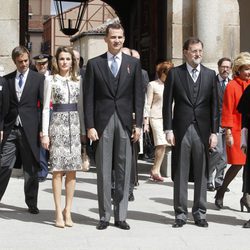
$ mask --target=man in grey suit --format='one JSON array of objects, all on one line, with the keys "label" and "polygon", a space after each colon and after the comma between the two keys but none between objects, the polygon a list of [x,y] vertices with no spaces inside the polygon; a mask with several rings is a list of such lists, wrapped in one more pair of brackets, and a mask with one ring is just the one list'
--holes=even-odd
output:
[{"label": "man in grey suit", "polygon": [[8,75],[4,76],[6,83],[4,84],[3,107],[4,113],[1,117],[0,124],[0,130],[3,135],[1,139],[1,157],[0,180],[0,201],[4,194],[8,184],[14,164],[16,160],[16,155],[20,152],[21,158],[23,165],[25,201],[28,207],[28,211],[33,214],[38,214],[39,210],[37,206],[38,186],[38,180],[37,173],[40,169],[39,160],[39,152],[40,138],[39,134],[40,130],[40,122],[37,105],[39,100],[42,105],[43,99],[43,93],[44,75],[42,75],[29,69],[30,60],[29,55],[29,51],[24,46],[18,46],[12,50],[12,59],[16,66],[16,70]]},{"label": "man in grey suit", "polygon": [[[95,148],[95,156],[97,172],[98,203],[100,220],[96,228],[102,230],[108,228],[111,215],[111,173],[113,168],[115,173],[115,189],[113,198],[115,226],[122,229],[128,230],[130,227],[126,221],[127,213],[130,176],[132,159],[131,140],[135,143],[139,139],[142,126],[144,99],[140,61],[121,52],[125,38],[123,27],[119,24],[109,24],[106,30],[105,38],[108,48],[108,52],[102,55],[88,61],[85,76],[84,106],[85,114],[85,121],[88,138],[93,141]],[[135,113],[135,127],[133,130],[133,113]]]},{"label": "man in grey suit", "polygon": [[172,172],[172,176],[174,183],[174,198],[175,222],[173,227],[182,227],[186,222],[188,216],[187,199],[187,193],[189,176],[193,177],[194,183],[194,201],[192,210],[192,214],[196,225],[202,227],[209,227],[206,218],[206,194],[208,166],[208,150],[215,147],[217,143],[218,121],[218,104],[217,106],[218,97],[216,85],[216,78],[215,71],[209,69],[201,64],[203,52],[203,43],[197,38],[191,37],[183,44],[183,54],[187,62],[170,70],[166,80],[163,97],[163,115],[164,131],[166,131],[166,139],[173,147]]},{"label": "man in grey suit", "polygon": [[[224,169],[226,168],[227,164],[226,152],[225,129],[220,127],[219,128],[219,132],[217,136],[218,140],[218,144],[215,148],[210,150],[209,159],[209,175],[207,187],[207,190],[210,191],[218,190],[221,186],[223,182],[224,176]],[[221,117],[223,97],[225,88],[229,80],[229,76],[231,72],[232,66],[232,62],[230,58],[224,57],[218,60],[218,70],[219,74],[217,76],[217,87],[219,99],[218,101],[219,113],[220,117]],[[214,178],[213,176],[213,172],[216,171]]]}]

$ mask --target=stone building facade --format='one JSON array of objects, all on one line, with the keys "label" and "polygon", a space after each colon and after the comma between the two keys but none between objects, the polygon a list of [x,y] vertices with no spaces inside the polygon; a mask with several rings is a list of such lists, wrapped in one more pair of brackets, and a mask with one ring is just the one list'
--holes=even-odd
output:
[{"label": "stone building facade", "polygon": [[[241,51],[250,51],[250,35],[248,26],[250,22],[250,17],[248,13],[250,6],[250,0],[144,0],[103,0],[115,10],[125,28],[126,36],[126,47],[135,48],[140,51],[142,60],[143,67],[147,69],[150,75],[154,76],[155,62],[160,58],[171,59],[176,65],[182,63],[182,45],[185,39],[194,35],[199,37],[204,43],[204,63],[210,67],[215,68],[217,60],[223,56],[228,56],[232,58]],[[13,67],[11,60],[11,51],[15,46],[19,44],[20,32],[20,4],[22,1],[16,0],[0,1],[3,7],[0,10],[0,26],[2,33],[0,37],[0,65],[4,66],[6,73],[10,72]]]}]

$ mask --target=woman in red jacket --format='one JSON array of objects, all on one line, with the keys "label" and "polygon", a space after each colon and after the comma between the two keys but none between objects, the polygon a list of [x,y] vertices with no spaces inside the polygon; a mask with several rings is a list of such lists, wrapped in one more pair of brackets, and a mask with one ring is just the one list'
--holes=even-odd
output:
[{"label": "woman in red jacket", "polygon": [[[219,208],[223,208],[223,200],[225,192],[228,186],[240,170],[246,161],[246,157],[241,150],[240,146],[241,140],[241,128],[242,118],[241,114],[237,110],[237,106],[241,96],[243,92],[250,83],[250,54],[247,52],[243,52],[238,55],[234,61],[233,66],[233,79],[227,85],[225,91],[223,100],[222,113],[222,127],[226,128],[227,159],[228,164],[232,164],[228,170],[225,175],[223,183],[221,187],[217,192],[215,198],[215,205]],[[250,209],[247,200],[247,196],[248,195],[244,194],[240,201],[242,210],[245,205],[249,211]]]}]

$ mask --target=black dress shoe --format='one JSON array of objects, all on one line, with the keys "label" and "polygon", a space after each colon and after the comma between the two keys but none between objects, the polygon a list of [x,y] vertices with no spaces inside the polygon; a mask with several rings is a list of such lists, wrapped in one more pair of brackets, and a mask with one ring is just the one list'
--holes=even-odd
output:
[{"label": "black dress shoe", "polygon": [[34,214],[38,214],[39,213],[39,209],[35,206],[30,206],[28,209],[29,213]]},{"label": "black dress shoe", "polygon": [[115,225],[114,223],[115,227],[117,227],[124,230],[129,230],[130,228],[129,224],[125,221],[115,221]]},{"label": "black dress shoe", "polygon": [[250,220],[249,220],[243,224],[243,228],[250,228]]},{"label": "black dress shoe", "polygon": [[196,221],[195,220],[195,225],[199,226],[200,227],[208,227],[208,224],[206,220],[205,219],[201,219]]},{"label": "black dress shoe", "polygon": [[132,194],[134,193],[130,193],[128,199],[128,201],[134,201],[135,199],[134,195]]},{"label": "black dress shoe", "polygon": [[207,186],[207,191],[211,191],[211,192],[215,191],[215,189],[212,183],[208,183]]},{"label": "black dress shoe", "polygon": [[184,224],[185,226],[186,222],[185,221],[180,219],[176,219],[175,222],[172,227],[174,228],[178,228],[183,227]]},{"label": "black dress shoe", "polygon": [[101,220],[100,220],[97,226],[96,225],[96,229],[100,230],[104,230],[105,229],[109,226],[109,222]]}]

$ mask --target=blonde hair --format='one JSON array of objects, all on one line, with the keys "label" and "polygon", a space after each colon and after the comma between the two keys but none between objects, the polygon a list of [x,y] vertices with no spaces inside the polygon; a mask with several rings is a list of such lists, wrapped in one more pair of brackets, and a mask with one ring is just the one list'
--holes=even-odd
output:
[{"label": "blonde hair", "polygon": [[70,76],[73,81],[77,81],[80,79],[77,76],[77,71],[78,67],[76,59],[72,48],[65,46],[61,46],[57,48],[56,55],[55,55],[52,60],[52,74],[60,74],[60,70],[58,66],[58,62],[59,56],[61,52],[66,52],[71,54],[72,62],[70,73]]},{"label": "blonde hair", "polygon": [[232,71],[233,75],[239,75],[239,71],[242,66],[246,65],[250,65],[250,53],[248,52],[242,52],[234,59],[233,64],[233,66]]},{"label": "blonde hair", "polygon": [[162,73],[165,73],[167,76],[168,71],[175,66],[174,65],[171,61],[164,61],[164,62],[157,64],[156,68],[156,72],[159,78],[161,78]]}]

